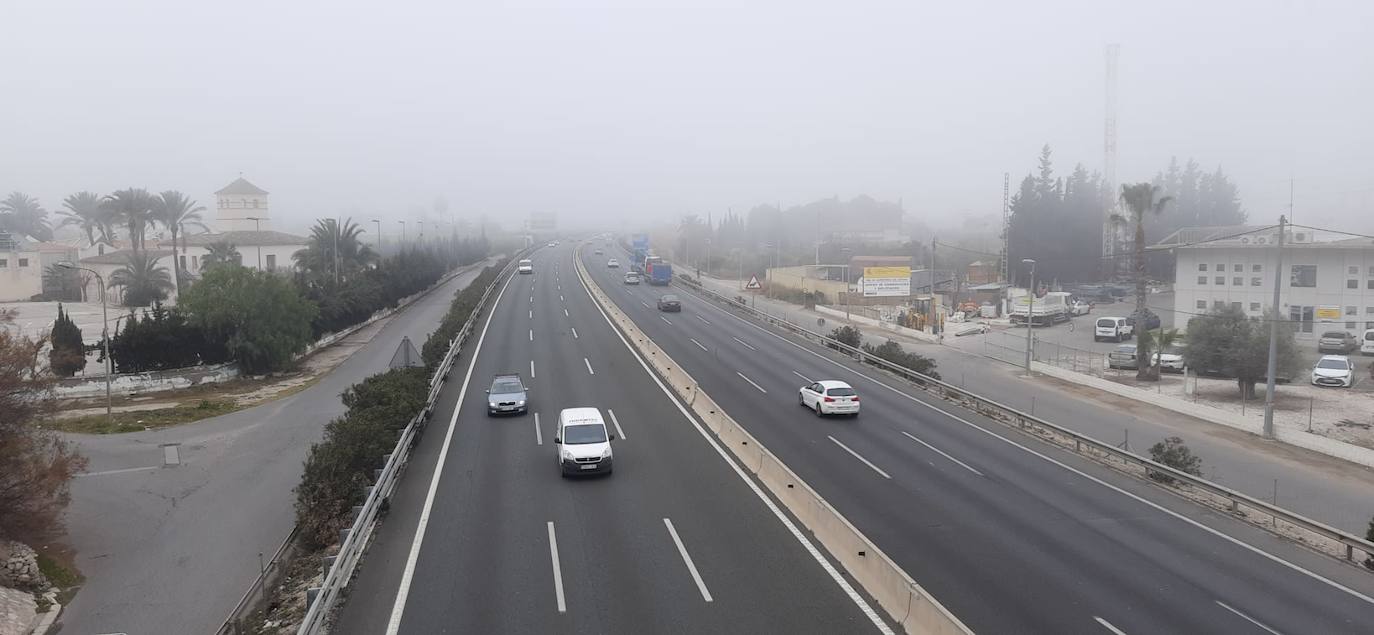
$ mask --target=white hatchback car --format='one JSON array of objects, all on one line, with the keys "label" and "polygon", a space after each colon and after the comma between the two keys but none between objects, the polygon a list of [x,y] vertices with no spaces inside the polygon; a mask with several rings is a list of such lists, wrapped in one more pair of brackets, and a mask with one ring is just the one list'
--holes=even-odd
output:
[{"label": "white hatchback car", "polygon": [[799,403],[804,407],[813,409],[817,416],[836,414],[845,414],[856,417],[860,410],[860,399],[855,390],[847,383],[835,380],[824,380],[801,387],[799,391]]},{"label": "white hatchback car", "polygon": [[1311,384],[1319,386],[1351,387],[1355,379],[1355,366],[1345,355],[1326,355],[1321,358],[1313,369],[1311,375]]},{"label": "white hatchback car", "polygon": [[556,446],[561,473],[564,477],[579,474],[611,474],[613,470],[613,451],[610,443],[616,436],[608,433],[605,423],[598,409],[593,407],[566,408],[560,412],[554,442]]}]

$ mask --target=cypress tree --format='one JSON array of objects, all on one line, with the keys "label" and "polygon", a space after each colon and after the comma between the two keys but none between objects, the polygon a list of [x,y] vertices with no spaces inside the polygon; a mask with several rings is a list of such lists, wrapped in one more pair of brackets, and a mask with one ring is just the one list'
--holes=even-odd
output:
[{"label": "cypress tree", "polygon": [[59,302],[58,314],[51,331],[51,350],[49,354],[49,363],[53,373],[60,377],[70,377],[85,366],[85,358],[81,332]]}]

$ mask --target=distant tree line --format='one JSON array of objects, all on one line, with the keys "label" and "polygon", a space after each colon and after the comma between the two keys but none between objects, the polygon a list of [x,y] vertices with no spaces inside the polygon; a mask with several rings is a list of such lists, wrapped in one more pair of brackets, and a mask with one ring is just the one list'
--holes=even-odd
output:
[{"label": "distant tree line", "polygon": [[[1014,280],[1023,286],[1028,283],[1028,270],[1019,264],[1024,258],[1036,259],[1036,278],[1047,283],[1099,280],[1117,271],[1128,271],[1132,250],[1126,248],[1117,256],[1122,262],[1106,262],[1103,257],[1102,234],[1108,206],[1120,197],[1120,192],[1107,192],[1100,174],[1089,171],[1079,163],[1067,178],[1055,175],[1051,148],[1046,144],[1040,154],[1037,173],[1025,175],[1011,201],[1009,256]],[[1240,202],[1238,188],[1220,168],[1206,173],[1191,159],[1181,168],[1176,158],[1167,169],[1158,173],[1153,181],[1159,198],[1169,197],[1172,201],[1157,215],[1153,215],[1145,226],[1146,244],[1152,244],[1183,227],[1240,225],[1246,221],[1246,214]],[[1164,257],[1153,259],[1148,269],[1152,275],[1159,277],[1171,275]]]}]

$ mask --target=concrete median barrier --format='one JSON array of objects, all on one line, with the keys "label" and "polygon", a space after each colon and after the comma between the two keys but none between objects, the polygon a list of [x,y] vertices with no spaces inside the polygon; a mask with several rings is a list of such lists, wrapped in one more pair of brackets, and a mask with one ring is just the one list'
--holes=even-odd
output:
[{"label": "concrete median barrier", "polygon": [[972,632],[808,485],[724,411],[714,399],[701,391],[698,383],[651,340],[605,294],[586,271],[580,258],[575,258],[576,270],[596,301],[638,351],[716,437],[777,501],[793,515],[848,574],[904,632],[943,635],[968,634]]}]

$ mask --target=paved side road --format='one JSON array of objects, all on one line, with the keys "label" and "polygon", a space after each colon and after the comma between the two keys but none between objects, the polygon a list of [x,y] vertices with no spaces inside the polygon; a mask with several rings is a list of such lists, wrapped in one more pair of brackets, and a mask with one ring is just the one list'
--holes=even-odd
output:
[{"label": "paved side road", "polygon": [[[1143,453],[1152,444],[1169,436],[1180,436],[1203,460],[1204,475],[1219,483],[1347,531],[1363,535],[1374,512],[1374,471],[1334,458],[1301,449],[1113,395],[1049,378],[1024,379],[1015,367],[951,345],[935,345],[893,335],[865,325],[855,324],[864,334],[864,342],[877,345],[891,337],[910,350],[935,359],[944,380],[1020,408],[1081,433],[1115,443],[1128,443],[1131,450]],[[845,323],[842,319],[822,315],[791,304],[758,296],[756,308],[824,333]],[[701,278],[708,288],[729,297],[745,295],[734,281]]]},{"label": "paved side road", "polygon": [[[72,437],[90,459],[89,473],[74,482],[68,519],[70,539],[87,582],[60,618],[63,633],[207,633],[215,631],[259,572],[259,552],[269,558],[294,524],[293,493],[307,449],[320,438],[323,424],[344,411],[339,396],[348,386],[385,369],[402,336],[420,345],[444,315],[455,292],[470,283],[481,270],[475,268],[451,279],[397,314],[353,334],[343,345],[365,343],[345,362],[313,386],[293,396],[239,412],[170,429],[122,435]],[[163,467],[167,444],[176,444],[177,467]]]}]

